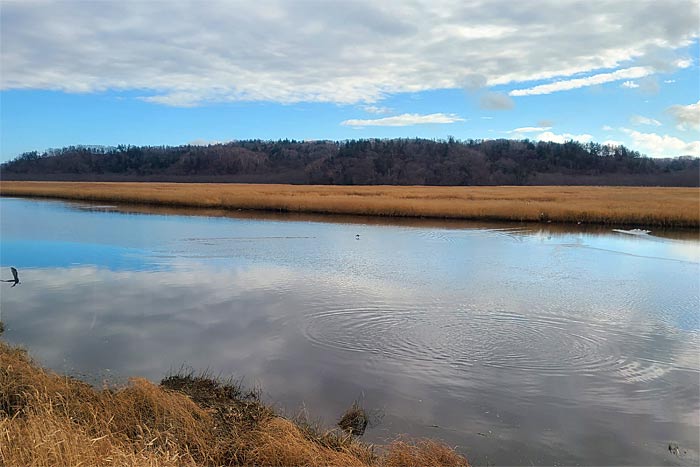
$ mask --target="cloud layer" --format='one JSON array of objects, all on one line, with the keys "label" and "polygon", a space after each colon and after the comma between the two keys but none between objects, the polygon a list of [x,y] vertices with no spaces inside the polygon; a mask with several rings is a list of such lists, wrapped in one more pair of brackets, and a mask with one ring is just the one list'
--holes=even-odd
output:
[{"label": "cloud layer", "polygon": [[681,155],[690,155],[700,157],[700,141],[685,141],[679,138],[665,134],[661,135],[654,133],[645,133],[629,129],[623,128],[622,131],[632,138],[633,145],[649,155],[656,157],[673,157]]},{"label": "cloud layer", "polygon": [[[645,67],[634,67],[617,70],[613,72],[596,74],[588,77],[566,80],[562,80],[525,89],[517,89],[510,92],[509,95],[514,96],[522,96],[548,94],[555,92],[564,91],[609,83],[626,79],[621,85],[623,87],[633,89],[647,86],[647,91],[658,91],[658,83],[654,80],[650,81],[648,77],[658,71],[672,69],[678,69],[687,68],[693,64],[692,60],[686,59],[677,59],[661,68]],[[641,84],[630,79],[646,78]]]},{"label": "cloud layer", "polygon": [[341,125],[354,127],[377,126],[388,126],[392,127],[409,126],[420,124],[447,124],[465,120],[454,114],[435,113],[426,115],[412,114],[406,113],[406,114],[376,119],[352,119],[341,122]]},{"label": "cloud layer", "polygon": [[683,130],[692,129],[700,129],[700,99],[696,104],[690,104],[685,106],[681,105],[675,105],[670,107],[668,111],[675,119],[679,128]]},{"label": "cloud layer", "polygon": [[[525,89],[517,89],[510,92],[509,95],[514,96],[522,96],[548,94],[555,92],[563,91],[598,85],[630,78],[641,78],[651,74],[655,71],[648,67],[633,67],[608,73],[597,74],[589,77],[558,81],[553,83],[545,84]],[[635,83],[626,87],[639,87]]]},{"label": "cloud layer", "polygon": [[556,134],[550,131],[546,131],[536,136],[536,139],[542,141],[548,141],[558,143],[564,143],[568,141],[572,140],[584,143],[592,140],[592,135],[588,134],[572,134],[570,133]]},{"label": "cloud layer", "polygon": [[[300,101],[371,104],[392,93],[451,88],[474,88],[542,79],[559,79],[558,83],[521,89],[512,95],[540,94],[618,79],[637,79],[659,69],[658,61],[670,60],[667,52],[688,44],[697,34],[696,0],[657,2],[540,0],[535,9],[530,3],[499,0],[384,2],[240,2],[207,1],[149,2],[145,1],[51,2],[3,2],[1,19],[2,59],[1,89],[47,89],[71,92],[94,92],[108,89],[135,90],[147,101],[168,105],[190,106],[204,103],[249,100],[291,103]],[[578,75],[627,65],[626,69],[583,78]],[[628,66],[629,60],[642,66]]]},{"label": "cloud layer", "polygon": [[509,131],[507,132],[512,134],[517,133],[529,133],[542,132],[547,131],[551,129],[551,126],[547,126],[545,127],[520,127]]},{"label": "cloud layer", "polygon": [[642,125],[657,126],[661,126],[662,124],[661,122],[655,119],[639,115],[633,115],[630,119],[631,122],[635,124]]}]

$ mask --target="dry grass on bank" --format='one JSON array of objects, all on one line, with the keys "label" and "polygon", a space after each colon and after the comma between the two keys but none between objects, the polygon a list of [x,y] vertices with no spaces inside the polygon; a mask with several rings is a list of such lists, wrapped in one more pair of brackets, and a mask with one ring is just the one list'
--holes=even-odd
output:
[{"label": "dry grass on bank", "polygon": [[113,182],[0,182],[0,196],[35,196],[106,202],[225,209],[245,209],[336,214],[525,221],[543,221],[678,227],[700,227],[700,188],[628,187],[565,187],[561,186],[521,187],[325,186],[229,184],[196,184]]},{"label": "dry grass on bank", "polygon": [[238,386],[194,375],[177,375],[165,378],[159,386],[142,379],[134,379],[125,387],[97,390],[85,383],[41,369],[23,351],[0,342],[0,466],[75,466],[79,465],[134,466],[252,465],[265,466],[376,466],[380,467],[421,466],[431,467],[468,466],[467,461],[443,444],[428,440],[409,441],[399,440],[381,449],[376,449],[339,430],[323,432],[278,416],[253,393],[243,392]]}]

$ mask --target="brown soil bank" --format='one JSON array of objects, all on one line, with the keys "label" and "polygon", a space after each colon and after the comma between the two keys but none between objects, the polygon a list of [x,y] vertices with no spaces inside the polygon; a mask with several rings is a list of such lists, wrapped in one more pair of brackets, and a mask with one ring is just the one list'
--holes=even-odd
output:
[{"label": "brown soil bank", "polygon": [[460,466],[468,467],[467,461],[447,446],[432,440],[398,440],[380,449],[366,444],[339,430],[322,432],[300,422],[294,422],[276,415],[272,409],[261,403],[255,394],[242,392],[240,387],[203,377],[188,375],[170,376],[157,385],[142,379],[134,379],[125,387],[97,390],[85,383],[47,371],[34,364],[24,351],[0,342],[0,466],[69,466],[73,465],[132,466],[254,465],[259,466],[425,466],[429,467]]},{"label": "brown soil bank", "polygon": [[513,186],[487,187],[363,186],[312,186],[290,185],[142,183],[132,182],[112,183],[88,182],[0,182],[0,196],[31,196],[109,202],[228,209],[246,209],[335,214],[524,221],[540,221],[674,227],[700,227],[700,188],[632,187],[519,187]]}]

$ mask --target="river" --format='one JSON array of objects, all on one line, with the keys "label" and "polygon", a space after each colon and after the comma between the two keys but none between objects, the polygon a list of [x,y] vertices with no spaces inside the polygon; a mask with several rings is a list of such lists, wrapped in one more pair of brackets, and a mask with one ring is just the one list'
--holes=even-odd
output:
[{"label": "river", "polygon": [[[431,221],[163,210],[3,197],[0,201],[0,276],[11,280],[10,265],[19,269],[21,284],[1,283],[0,309],[5,341],[26,346],[42,365],[95,382],[121,382],[133,375],[155,380],[184,367],[236,378],[261,389],[264,399],[291,416],[303,411],[331,426],[356,399],[371,412],[373,423],[364,438],[380,443],[401,433],[443,439],[478,465],[698,465],[700,446],[700,243],[697,232],[669,231],[636,236],[601,227]],[[680,446],[677,453],[669,451],[669,443]]]}]

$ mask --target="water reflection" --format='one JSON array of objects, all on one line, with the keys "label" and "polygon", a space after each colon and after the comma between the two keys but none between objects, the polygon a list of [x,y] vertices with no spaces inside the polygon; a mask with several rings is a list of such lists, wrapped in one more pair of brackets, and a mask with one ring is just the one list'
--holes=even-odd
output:
[{"label": "water reflection", "polygon": [[[518,464],[694,464],[698,463],[700,335],[697,241],[629,238],[621,235],[497,225],[473,229],[331,223],[132,214],[79,209],[60,203],[2,199],[0,258],[3,266],[16,265],[22,273],[22,287],[3,287],[0,299],[7,341],[25,344],[41,362],[60,371],[114,379],[140,375],[157,380],[169,370],[185,365],[241,377],[263,388],[268,399],[291,411],[305,403],[312,414],[330,422],[362,394],[367,406],[385,412],[384,423],[366,435],[377,441],[401,432],[438,437],[458,446],[477,463]],[[668,441],[677,441],[688,451],[682,459],[668,454]]]}]

